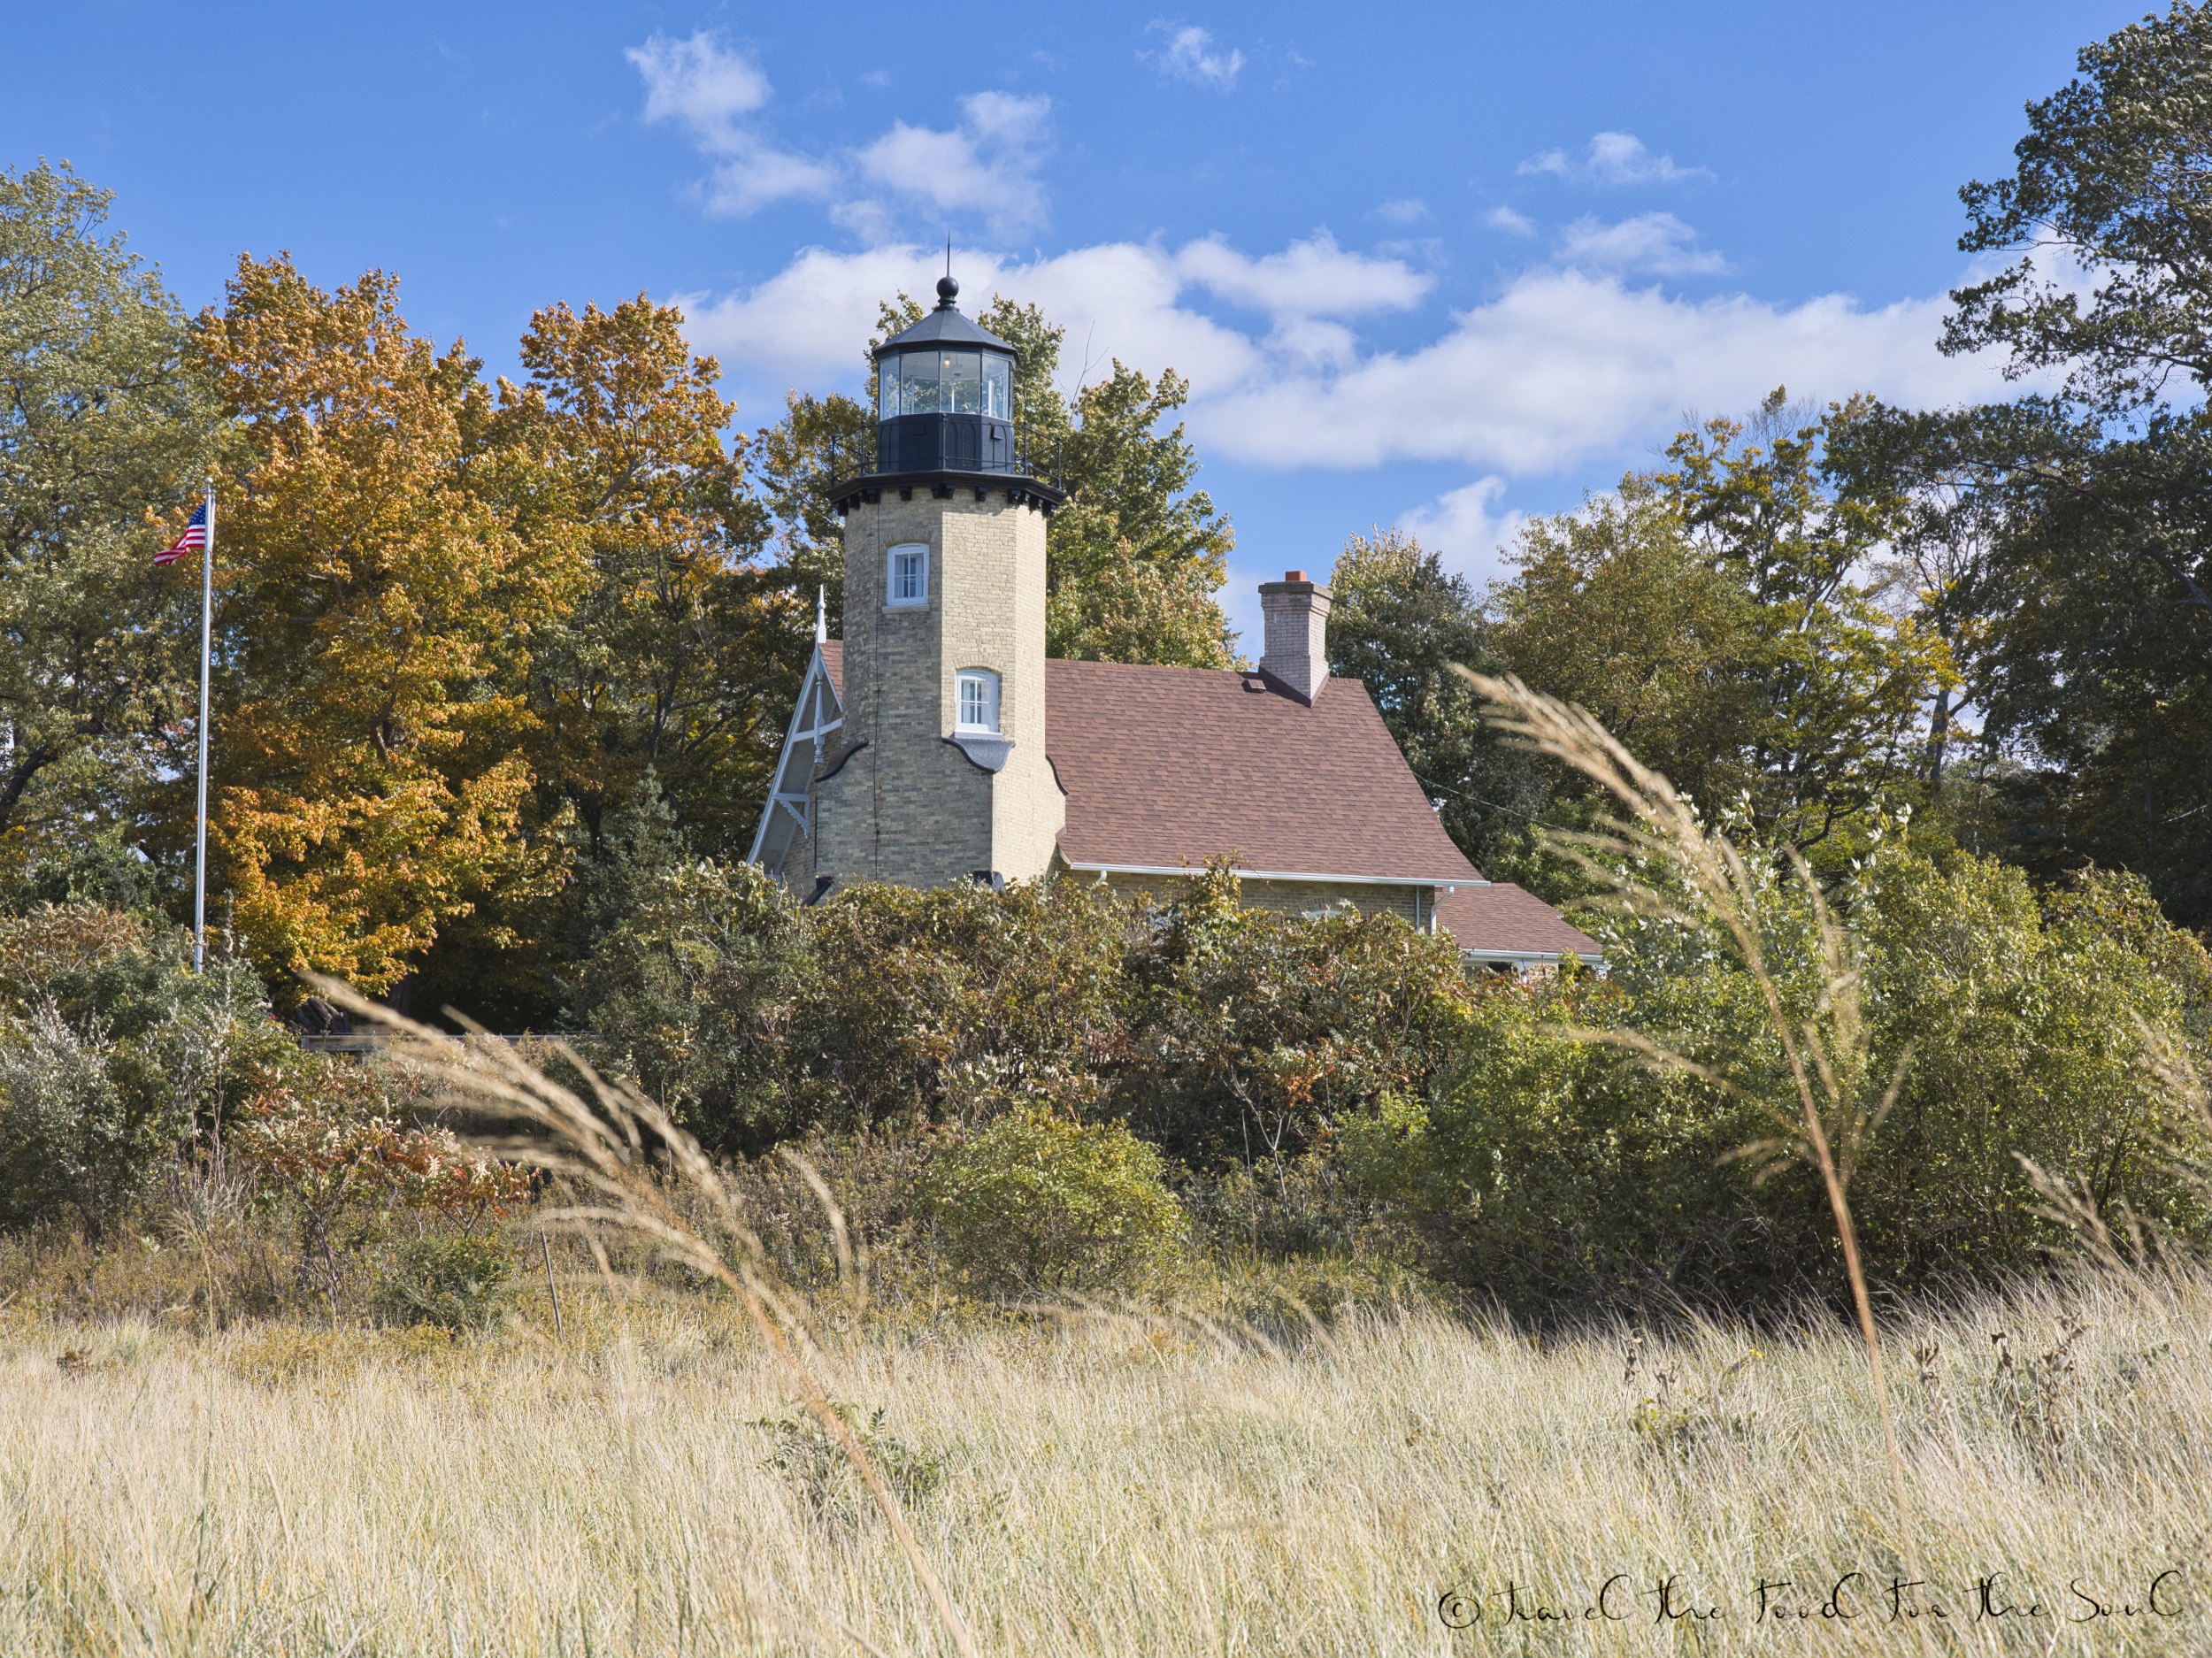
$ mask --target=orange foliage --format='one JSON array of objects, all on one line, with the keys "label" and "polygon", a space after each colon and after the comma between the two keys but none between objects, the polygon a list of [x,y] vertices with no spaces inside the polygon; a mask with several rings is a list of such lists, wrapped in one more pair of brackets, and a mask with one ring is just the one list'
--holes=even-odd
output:
[{"label": "orange foliage", "polygon": [[243,488],[227,491],[218,527],[226,678],[216,759],[215,841],[236,899],[236,922],[271,968],[328,971],[376,991],[391,986],[451,920],[470,914],[487,892],[523,893],[550,881],[556,866],[526,818],[534,777],[518,750],[535,724],[518,687],[534,634],[566,608],[582,577],[575,538],[521,536],[504,497],[517,457],[472,361],[457,343],[442,355],[410,332],[396,309],[396,280],[377,272],[331,294],[311,286],[282,255],[265,263],[242,257],[221,311],[203,311],[192,337],[251,454]]}]

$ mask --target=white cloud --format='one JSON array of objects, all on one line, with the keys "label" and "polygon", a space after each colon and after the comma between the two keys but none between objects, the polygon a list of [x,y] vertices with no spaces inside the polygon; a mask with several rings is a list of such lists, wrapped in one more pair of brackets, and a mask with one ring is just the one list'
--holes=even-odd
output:
[{"label": "white cloud", "polygon": [[1696,248],[1696,231],[1671,212],[1648,212],[1610,225],[1587,216],[1569,226],[1560,240],[1560,257],[1564,263],[1590,271],[1640,271],[1660,275],[1710,274],[1726,271],[1728,262],[1717,251]]},{"label": "white cloud", "polygon": [[1400,518],[1398,526],[1417,538],[1426,548],[1440,554],[1445,568],[1482,580],[1501,572],[1500,552],[1526,521],[1527,514],[1517,509],[1497,511],[1497,505],[1508,485],[1503,478],[1494,474],[1447,492],[1430,503],[1407,510]]},{"label": "white cloud", "polygon": [[[1151,372],[1172,365],[1193,381],[1189,427],[1208,453],[1259,465],[1355,470],[1405,461],[1447,463],[1508,480],[1554,475],[1578,466],[1631,464],[1672,432],[1684,409],[1746,410],[1776,385],[1820,401],[1863,390],[1919,407],[2012,395],[1993,364],[1941,357],[1933,347],[1948,302],[1940,294],[1870,309],[1840,293],[1786,306],[1740,294],[1694,300],[1614,272],[1544,264],[1525,271],[1493,299],[1455,314],[1425,345],[1394,352],[1369,349],[1340,319],[1318,313],[1294,271],[1344,269],[1366,280],[1385,262],[1362,259],[1318,239],[1256,257],[1216,241],[1175,249],[1122,242],[1089,246],[1025,265],[962,256],[957,270],[972,314],[995,291],[1039,303],[1066,329],[1062,375],[1068,388],[1115,357]],[[711,301],[687,297],[693,343],[721,357],[728,378],[752,397],[791,386],[853,388],[879,302],[898,289],[926,295],[942,251],[907,244],[847,254],[811,249],[758,288]],[[1464,548],[1480,541],[1474,509],[1493,512],[1494,498],[1479,495],[1421,509]],[[1205,313],[1202,299],[1227,292],[1268,313],[1257,326],[1235,326]],[[1407,270],[1393,305],[1426,291],[1426,280]]]},{"label": "white cloud", "polygon": [[1532,221],[1510,207],[1502,204],[1493,209],[1486,218],[1486,222],[1494,227],[1519,235],[1532,235],[1537,228]]},{"label": "white cloud", "polygon": [[1634,134],[1609,131],[1594,134],[1583,157],[1571,158],[1564,150],[1551,150],[1522,162],[1517,170],[1524,174],[1554,174],[1575,182],[1609,185],[1687,182],[1713,177],[1707,168],[1680,166],[1671,156],[1652,154]]},{"label": "white cloud", "polygon": [[[1067,328],[1061,368],[1063,388],[1070,390],[1116,357],[1152,372],[1167,365],[1210,387],[1248,383],[1263,371],[1268,355],[1261,343],[1177,303],[1192,282],[1177,270],[1174,256],[1156,247],[1110,242],[1025,265],[1010,265],[993,256],[960,255],[956,263],[966,309],[974,315],[995,291],[1038,303]],[[926,296],[941,271],[942,249],[903,243],[850,253],[807,249],[779,274],[741,294],[677,296],[694,348],[718,355],[727,377],[759,389],[853,384],[862,373],[861,351],[876,325],[878,303],[898,291]]]},{"label": "white cloud", "polygon": [[[1050,100],[985,91],[961,99],[962,119],[956,130],[942,131],[901,122],[859,153],[857,163],[862,177],[884,189],[945,211],[979,211],[997,235],[1010,235],[1043,222],[1046,196],[1036,174],[1047,146]],[[878,203],[847,203],[841,218],[859,229],[890,222]]]},{"label": "white cloud", "polygon": [[[704,29],[681,40],[657,34],[625,52],[646,84],[645,119],[677,122],[717,165],[696,192],[710,214],[742,216],[780,199],[847,196],[831,208],[832,218],[872,242],[896,241],[900,222],[895,207],[882,198],[925,202],[939,212],[973,211],[1002,237],[1035,226],[1045,218],[1045,192],[1036,174],[1047,148],[1049,100],[988,90],[963,97],[957,127],[945,132],[901,122],[859,151],[828,160],[780,149],[743,120],[765,106],[773,90],[759,65]],[[876,194],[854,196],[855,176]]]},{"label": "white cloud", "polygon": [[1149,64],[1168,76],[1227,91],[1233,84],[1247,62],[1240,51],[1233,48],[1225,53],[1216,50],[1210,32],[1194,26],[1176,28],[1164,22],[1154,22],[1147,32],[1168,35],[1167,43],[1161,51],[1138,53],[1140,60]]},{"label": "white cloud", "polygon": [[833,167],[748,137],[733,147],[732,157],[718,165],[703,189],[707,211],[715,215],[744,216],[780,199],[826,196],[833,191],[840,177]]},{"label": "white cloud", "polygon": [[1429,209],[1424,202],[1415,198],[1404,198],[1385,202],[1375,210],[1377,215],[1390,223],[1402,226],[1409,226],[1425,219],[1430,216]]},{"label": "white cloud", "polygon": [[1279,318],[1348,317],[1379,310],[1403,310],[1417,304],[1432,285],[1432,279],[1394,259],[1379,259],[1341,249],[1325,229],[1279,252],[1255,258],[1233,249],[1218,235],[1187,245],[1175,258],[1179,273],[1225,300]]},{"label": "white cloud", "polygon": [[702,30],[681,41],[657,34],[624,54],[640,73],[647,89],[645,118],[649,123],[672,119],[687,129],[698,149],[719,162],[699,192],[709,214],[742,216],[779,199],[827,196],[836,183],[837,171],[826,164],[774,148],[737,120],[764,107],[772,90],[764,73],[749,59],[726,48],[713,32]]},{"label": "white cloud", "polygon": [[1847,295],[1824,296],[1788,309],[1742,295],[1697,301],[1571,268],[1529,271],[1492,302],[1458,314],[1442,337],[1415,351],[1364,355],[1355,368],[1328,376],[1277,373],[1234,388],[1198,388],[1192,428],[1227,454],[1264,464],[1358,468],[1404,459],[1455,462],[1510,476],[1543,475],[1664,437],[1684,408],[1745,409],[1778,382],[1800,395],[1825,399],[1861,389],[1924,406],[2002,393],[1994,365],[1939,357],[1933,345],[1947,301],[1938,296],[1867,311]]},{"label": "white cloud", "polygon": [[748,142],[733,119],[759,109],[768,101],[772,88],[764,73],[750,60],[724,47],[713,31],[703,30],[682,41],[655,34],[641,46],[626,49],[625,56],[638,70],[647,87],[646,119],[649,122],[673,119],[688,127],[702,148],[712,152],[729,152]]}]

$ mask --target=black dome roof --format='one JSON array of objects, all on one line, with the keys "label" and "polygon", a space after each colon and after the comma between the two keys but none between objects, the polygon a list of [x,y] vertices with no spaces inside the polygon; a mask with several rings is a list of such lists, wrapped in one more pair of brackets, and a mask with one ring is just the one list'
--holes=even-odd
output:
[{"label": "black dome roof", "polygon": [[986,347],[1018,356],[1015,347],[975,324],[960,312],[954,302],[958,285],[949,277],[939,281],[940,303],[918,322],[875,348],[877,355],[909,348],[953,345]]}]

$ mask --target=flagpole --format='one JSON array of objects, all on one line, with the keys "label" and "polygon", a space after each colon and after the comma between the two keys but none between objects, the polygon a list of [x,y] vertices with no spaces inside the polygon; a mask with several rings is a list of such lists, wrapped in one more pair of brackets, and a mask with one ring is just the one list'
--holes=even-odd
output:
[{"label": "flagpole", "polygon": [[205,893],[208,778],[210,736],[210,674],[212,570],[216,528],[215,480],[211,474],[206,479],[205,517],[203,568],[203,605],[200,668],[200,695],[197,738],[197,809],[194,913],[194,972],[204,972]]}]

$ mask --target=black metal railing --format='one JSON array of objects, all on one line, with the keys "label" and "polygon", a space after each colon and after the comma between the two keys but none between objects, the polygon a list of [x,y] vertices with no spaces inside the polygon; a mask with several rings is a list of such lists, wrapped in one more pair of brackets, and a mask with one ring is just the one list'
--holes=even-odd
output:
[{"label": "black metal railing", "polygon": [[936,472],[992,474],[1035,480],[1056,491],[1064,491],[1061,434],[1054,434],[1048,451],[1011,421],[972,414],[903,415],[881,423],[856,445],[832,444],[826,493],[838,496],[881,478]]}]

